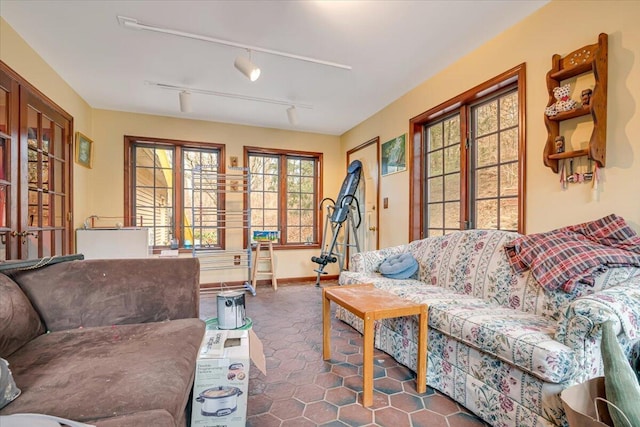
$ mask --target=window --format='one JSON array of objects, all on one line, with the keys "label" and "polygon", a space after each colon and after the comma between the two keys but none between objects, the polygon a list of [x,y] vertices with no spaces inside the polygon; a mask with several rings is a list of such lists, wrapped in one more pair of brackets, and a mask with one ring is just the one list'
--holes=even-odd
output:
[{"label": "window", "polygon": [[440,235],[450,231],[460,229],[460,205],[461,200],[460,187],[460,123],[459,114],[426,126],[424,130],[427,143],[426,168],[427,179],[426,183],[427,195],[426,200],[427,236]]},{"label": "window", "polygon": [[318,244],[318,203],[321,198],[320,187],[321,153],[285,152],[255,148],[246,148],[246,156],[251,175],[250,201],[252,230],[280,231],[280,244],[292,246],[314,244]]},{"label": "window", "polygon": [[215,209],[197,209],[201,207],[212,208],[221,205],[221,194],[194,189],[193,180],[193,172],[202,169],[213,171],[222,170],[223,149],[222,145],[125,136],[125,142],[127,155],[125,160],[128,176],[126,180],[128,189],[127,200],[124,205],[128,218],[127,224],[149,227],[151,241],[154,247],[168,247],[171,239],[177,239],[181,247],[188,247],[194,243],[203,244],[209,247],[224,247],[224,236],[219,231],[219,224],[217,214],[207,214],[206,218],[197,217],[199,226],[195,229],[191,226],[194,212],[215,212]]},{"label": "window", "polygon": [[514,89],[471,107],[471,154],[470,159],[473,188],[471,200],[472,205],[470,221],[474,228],[518,231],[518,196],[519,192],[518,159],[518,102],[517,91]]},{"label": "window", "polygon": [[524,232],[524,125],[524,65],[521,65],[411,120],[412,140],[418,146],[413,149],[421,154],[413,158],[414,173],[411,177],[412,206],[410,211],[411,239],[447,234],[457,230],[470,228],[497,229]]}]

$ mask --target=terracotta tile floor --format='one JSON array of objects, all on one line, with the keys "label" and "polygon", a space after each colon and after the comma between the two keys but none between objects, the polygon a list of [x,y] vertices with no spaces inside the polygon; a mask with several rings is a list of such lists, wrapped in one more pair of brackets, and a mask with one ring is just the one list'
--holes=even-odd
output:
[{"label": "terracotta tile floor", "polygon": [[[383,352],[374,350],[374,405],[368,409],[361,406],[362,379],[362,336],[349,326],[332,317],[332,360],[322,361],[322,305],[321,290],[312,283],[305,284],[280,286],[276,293],[269,287],[259,287],[256,296],[246,293],[246,313],[254,321],[253,329],[264,344],[267,366],[267,376],[262,375],[254,366],[251,370],[248,397],[247,426],[264,427],[344,426],[447,427],[487,426],[451,399],[428,387],[426,394],[418,394],[415,390],[414,373]],[[216,294],[203,294],[201,298],[201,318],[216,317]],[[336,285],[332,281],[326,285]]]}]

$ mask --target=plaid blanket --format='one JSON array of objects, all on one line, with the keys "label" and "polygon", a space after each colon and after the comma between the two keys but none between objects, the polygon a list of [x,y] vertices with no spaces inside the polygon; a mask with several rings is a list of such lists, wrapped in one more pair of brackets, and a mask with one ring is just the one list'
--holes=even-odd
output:
[{"label": "plaid blanket", "polygon": [[548,232],[521,237],[504,246],[512,268],[518,273],[531,269],[533,275],[542,286],[549,290],[561,289],[566,292],[571,293],[579,283],[593,285],[595,276],[609,268],[618,267],[640,267],[640,237],[626,223],[623,218],[613,214],[598,220],[562,228]]}]

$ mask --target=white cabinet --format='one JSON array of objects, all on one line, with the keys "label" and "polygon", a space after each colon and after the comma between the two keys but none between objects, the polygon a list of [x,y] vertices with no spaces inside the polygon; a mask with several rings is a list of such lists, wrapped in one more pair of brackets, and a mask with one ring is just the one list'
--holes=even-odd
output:
[{"label": "white cabinet", "polygon": [[149,257],[151,248],[149,246],[149,231],[147,228],[135,227],[127,227],[118,229],[80,229],[76,230],[76,252],[84,255],[86,259],[113,259],[136,258],[145,258]]}]

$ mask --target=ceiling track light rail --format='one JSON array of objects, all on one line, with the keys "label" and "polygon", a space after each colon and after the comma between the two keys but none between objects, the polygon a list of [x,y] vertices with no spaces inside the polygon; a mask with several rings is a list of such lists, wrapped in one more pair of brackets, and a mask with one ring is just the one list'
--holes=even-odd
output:
[{"label": "ceiling track light rail", "polygon": [[276,50],[258,47],[216,38],[198,34],[140,23],[137,19],[121,16],[117,16],[120,25],[127,28],[157,32],[186,38],[204,41],[247,50],[251,51],[264,53],[312,63],[348,70],[352,70],[351,66],[323,60],[299,55]]},{"label": "ceiling track light rail", "polygon": [[227,93],[208,90],[204,89],[190,88],[173,85],[147,81],[144,84],[167,90],[179,91],[179,98],[180,110],[183,114],[192,112],[191,98],[191,94],[194,93],[238,99],[287,106],[286,112],[289,123],[293,126],[297,126],[298,122],[298,108],[312,109],[314,107],[307,104],[293,103],[289,101],[255,97],[237,94]]}]

